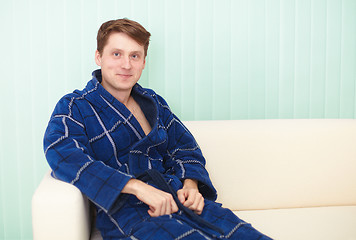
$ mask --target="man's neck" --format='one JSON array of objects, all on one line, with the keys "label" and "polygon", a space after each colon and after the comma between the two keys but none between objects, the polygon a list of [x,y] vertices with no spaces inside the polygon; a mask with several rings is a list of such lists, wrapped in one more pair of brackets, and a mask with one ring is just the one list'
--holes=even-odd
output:
[{"label": "man's neck", "polygon": [[118,90],[114,90],[106,86],[104,82],[101,83],[104,88],[105,89],[113,96],[119,101],[126,106],[128,106],[127,105],[129,101],[132,89],[124,90],[120,91]]},{"label": "man's neck", "polygon": [[119,91],[121,92],[115,92],[117,93],[113,95],[116,99],[126,106],[128,106],[129,100],[130,100],[131,92],[132,91],[123,92]]}]

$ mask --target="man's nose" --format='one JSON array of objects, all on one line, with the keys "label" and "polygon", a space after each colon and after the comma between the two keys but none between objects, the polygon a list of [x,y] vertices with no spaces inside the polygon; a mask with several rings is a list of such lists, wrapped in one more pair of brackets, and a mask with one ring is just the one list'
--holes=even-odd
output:
[{"label": "man's nose", "polygon": [[121,63],[121,67],[125,69],[130,69],[131,67],[131,62],[129,58],[130,57],[123,57]]}]

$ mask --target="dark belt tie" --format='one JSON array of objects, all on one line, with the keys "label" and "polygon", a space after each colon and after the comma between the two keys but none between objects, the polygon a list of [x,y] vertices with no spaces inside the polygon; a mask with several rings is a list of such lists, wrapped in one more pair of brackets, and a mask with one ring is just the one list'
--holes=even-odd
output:
[{"label": "dark belt tie", "polygon": [[[145,182],[149,182],[151,180],[153,184],[154,184],[160,189],[166,192],[171,194],[179,209],[189,216],[191,220],[192,220],[199,225],[207,227],[223,235],[224,231],[220,228],[212,224],[201,217],[188,208],[183,205],[179,200],[177,194],[167,182],[159,171],[152,169],[146,171],[137,178]],[[204,231],[204,229],[200,227],[200,230]]]}]

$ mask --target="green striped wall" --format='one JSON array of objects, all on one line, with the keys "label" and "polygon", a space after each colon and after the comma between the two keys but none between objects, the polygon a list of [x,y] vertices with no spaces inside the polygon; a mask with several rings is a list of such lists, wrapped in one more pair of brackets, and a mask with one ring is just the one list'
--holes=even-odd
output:
[{"label": "green striped wall", "polygon": [[184,120],[238,119],[303,118],[356,118],[355,86],[356,76],[356,0],[175,0],[95,0],[6,0],[1,3],[0,23],[2,55],[0,59],[2,93],[0,97],[1,110],[0,129],[0,239],[32,239],[30,202],[33,192],[48,167],[42,153],[42,138],[50,114],[55,104],[62,95],[76,88],[83,88],[95,68],[94,57],[96,32],[101,23],[107,20],[125,17],[140,21],[152,34],[147,64],[141,80],[141,85],[153,88],[167,99],[173,110]]}]

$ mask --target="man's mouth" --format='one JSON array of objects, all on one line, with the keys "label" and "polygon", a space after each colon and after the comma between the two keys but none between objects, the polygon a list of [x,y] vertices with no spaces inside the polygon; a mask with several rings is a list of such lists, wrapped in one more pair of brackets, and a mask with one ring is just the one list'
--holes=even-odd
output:
[{"label": "man's mouth", "polygon": [[129,74],[116,74],[119,76],[123,78],[129,78],[133,75]]}]

